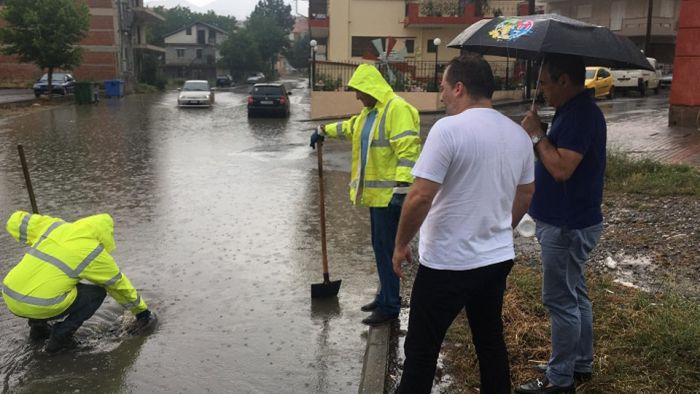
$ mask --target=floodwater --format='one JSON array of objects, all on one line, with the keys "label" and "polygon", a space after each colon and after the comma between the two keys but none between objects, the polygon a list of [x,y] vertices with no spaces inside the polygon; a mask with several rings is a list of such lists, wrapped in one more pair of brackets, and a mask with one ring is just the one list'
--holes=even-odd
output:
[{"label": "floodwater", "polygon": [[[246,88],[217,92],[213,109],[176,109],[176,92],[103,100],[98,105],[62,106],[22,117],[0,120],[0,217],[3,223],[13,210],[31,210],[15,145],[23,143],[40,212],[70,220],[105,211],[114,217],[117,248],[113,256],[161,320],[154,333],[144,337],[126,336],[122,330],[133,318],[109,297],[100,310],[75,335],[82,343],[76,351],[50,356],[29,342],[26,322],[0,307],[0,374],[4,393],[82,392],[255,393],[356,393],[359,384],[367,328],[359,322],[366,315],[358,308],[372,298],[377,284],[366,209],[351,207],[347,195],[349,147],[333,141],[325,145],[327,231],[331,280],[343,279],[337,302],[311,303],[310,284],[322,282],[318,206],[318,182],[315,153],[308,145],[309,130],[316,124],[307,122],[309,102],[304,79],[285,81],[293,93],[291,119],[246,118]],[[26,251],[3,230],[0,234],[0,275],[4,276]]]}]

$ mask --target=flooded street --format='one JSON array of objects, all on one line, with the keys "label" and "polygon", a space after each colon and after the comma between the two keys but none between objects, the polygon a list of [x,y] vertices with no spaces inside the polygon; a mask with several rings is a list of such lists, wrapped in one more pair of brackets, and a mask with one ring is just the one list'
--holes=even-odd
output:
[{"label": "flooded street", "polygon": [[[349,147],[332,143],[326,144],[326,198],[331,280],[343,279],[338,303],[311,303],[310,283],[322,282],[316,156],[307,144],[312,123],[298,121],[308,117],[308,94],[304,79],[287,82],[293,94],[291,119],[247,119],[245,89],[217,92],[214,109],[176,109],[176,92],[103,101],[93,106],[61,106],[27,116],[0,120],[0,215],[3,223],[14,209],[30,210],[15,145],[24,144],[40,212],[70,220],[105,211],[114,217],[117,247],[113,257],[160,318],[158,329],[149,337],[127,337],[121,331],[133,317],[109,298],[97,313],[76,334],[82,345],[75,351],[48,358],[38,346],[29,344],[26,320],[12,316],[4,306],[0,310],[0,370],[4,392],[31,393],[60,392],[356,393],[360,378],[367,328],[359,322],[365,315],[358,308],[373,296],[376,284],[366,209],[352,209],[347,197]],[[2,230],[0,272],[4,276],[26,251]]]}]

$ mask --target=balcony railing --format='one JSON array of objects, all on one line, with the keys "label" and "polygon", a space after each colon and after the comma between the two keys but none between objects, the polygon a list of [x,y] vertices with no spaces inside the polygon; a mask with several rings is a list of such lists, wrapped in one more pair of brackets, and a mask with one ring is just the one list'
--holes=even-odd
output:
[{"label": "balcony railing", "polygon": [[417,2],[406,3],[406,16],[404,20],[404,26],[436,27],[453,25],[458,26],[468,26],[484,18],[483,15],[478,15],[475,3],[456,0],[424,0]]}]

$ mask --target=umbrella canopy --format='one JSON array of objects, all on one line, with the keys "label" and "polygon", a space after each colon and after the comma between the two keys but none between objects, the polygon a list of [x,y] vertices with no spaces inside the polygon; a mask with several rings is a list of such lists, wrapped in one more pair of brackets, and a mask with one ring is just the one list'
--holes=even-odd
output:
[{"label": "umbrella canopy", "polygon": [[500,17],[482,20],[471,25],[450,42],[447,46],[481,54],[535,60],[547,54],[565,54],[582,56],[586,65],[605,66],[614,68],[643,69],[654,70],[641,51],[626,37],[617,35],[605,27],[588,24],[577,20],[554,14],[542,14],[518,17]]}]

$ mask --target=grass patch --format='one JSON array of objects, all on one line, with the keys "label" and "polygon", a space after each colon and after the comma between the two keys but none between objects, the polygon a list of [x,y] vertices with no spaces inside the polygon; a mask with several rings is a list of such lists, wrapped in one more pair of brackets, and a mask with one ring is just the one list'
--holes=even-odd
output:
[{"label": "grass patch", "polygon": [[[593,275],[587,280],[594,310],[594,379],[577,387],[579,393],[680,393],[699,392],[700,382],[700,305],[673,293],[650,294],[616,285],[607,276]],[[510,276],[504,304],[505,335],[510,357],[513,384],[517,385],[539,376],[532,366],[548,359],[550,350],[550,326],[547,313],[540,300],[541,274],[530,268],[516,265]],[[465,317],[461,315],[449,329],[445,351],[447,372],[455,377],[457,392],[468,393],[477,392],[479,381],[478,366]]]},{"label": "grass patch", "polygon": [[605,184],[606,190],[618,192],[645,194],[657,196],[678,195],[687,195],[700,196],[700,173],[690,166],[677,164],[664,164],[647,158],[641,159],[633,159],[626,154],[618,151],[608,152]]}]

